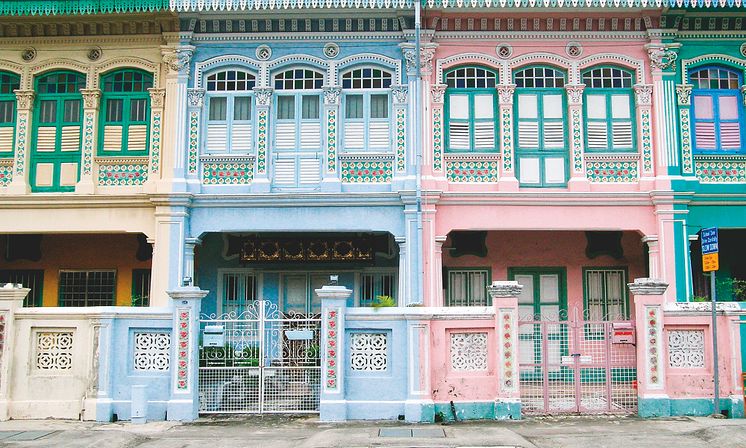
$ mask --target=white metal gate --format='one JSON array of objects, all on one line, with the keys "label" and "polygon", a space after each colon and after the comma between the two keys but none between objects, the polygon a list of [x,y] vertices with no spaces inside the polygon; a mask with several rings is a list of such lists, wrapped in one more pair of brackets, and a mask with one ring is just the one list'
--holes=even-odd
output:
[{"label": "white metal gate", "polygon": [[233,312],[221,315],[202,315],[200,323],[199,386],[200,414],[226,413],[285,413],[318,412],[320,381],[320,357],[319,342],[320,316],[294,313],[282,313],[271,301],[257,300],[240,312]]}]

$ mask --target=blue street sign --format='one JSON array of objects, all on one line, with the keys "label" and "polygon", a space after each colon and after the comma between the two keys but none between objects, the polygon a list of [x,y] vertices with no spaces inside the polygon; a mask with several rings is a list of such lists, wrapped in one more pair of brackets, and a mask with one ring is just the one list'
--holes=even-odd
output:
[{"label": "blue street sign", "polygon": [[709,228],[702,229],[701,234],[701,246],[702,254],[710,254],[718,252],[718,229],[715,227]]}]

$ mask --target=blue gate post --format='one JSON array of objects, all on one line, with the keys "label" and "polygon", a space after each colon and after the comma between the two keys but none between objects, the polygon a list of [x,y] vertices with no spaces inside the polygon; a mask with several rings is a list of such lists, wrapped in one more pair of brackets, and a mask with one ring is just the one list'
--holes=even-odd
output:
[{"label": "blue gate post", "polygon": [[171,393],[167,408],[167,420],[182,421],[193,421],[198,417],[199,405],[198,379],[199,315],[201,308],[201,301],[209,292],[196,287],[183,287],[166,293],[173,299],[173,321],[171,363],[171,374],[172,378]]},{"label": "blue gate post", "polygon": [[344,358],[345,314],[347,300],[351,295],[353,291],[343,286],[327,285],[315,290],[322,303],[321,370],[320,421],[344,421],[347,417],[344,384],[345,356]]}]

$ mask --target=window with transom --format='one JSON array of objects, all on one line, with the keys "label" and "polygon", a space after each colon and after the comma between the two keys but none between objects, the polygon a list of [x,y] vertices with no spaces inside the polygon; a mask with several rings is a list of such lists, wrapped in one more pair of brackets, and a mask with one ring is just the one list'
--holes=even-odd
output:
[{"label": "window with transom", "polygon": [[344,118],[344,148],[349,151],[376,150],[383,151],[391,149],[390,138],[390,96],[388,91],[392,83],[392,75],[380,69],[372,68],[361,68],[348,71],[342,75]]},{"label": "window with transom", "polygon": [[582,81],[585,85],[584,94],[585,132],[585,148],[589,151],[635,151],[634,137],[633,80],[633,74],[627,70],[611,67],[600,67],[587,70],[582,75]]},{"label": "window with transom", "polygon": [[496,129],[495,120],[497,108],[496,94],[497,72],[481,67],[460,67],[446,73],[445,78],[447,86],[445,100],[447,126],[446,131],[446,147],[449,152],[489,152],[497,150],[496,141]]},{"label": "window with transom", "polygon": [[516,87],[515,115],[516,119],[516,152],[520,183],[526,186],[560,186],[565,184],[567,180],[567,125],[565,119],[566,102],[564,89],[566,76],[563,72],[554,68],[540,66],[524,68],[515,73],[514,80]]},{"label": "window with transom", "polygon": [[140,156],[147,155],[150,117],[150,98],[149,89],[153,87],[153,75],[139,70],[126,69],[114,72],[103,76],[101,82],[102,86],[101,133],[99,156]]},{"label": "window with transom", "polygon": [[244,154],[250,152],[253,147],[253,89],[256,83],[254,75],[244,71],[232,69],[218,71],[208,75],[206,87],[207,114],[206,151],[210,153],[229,153]]},{"label": "window with transom", "polygon": [[34,105],[31,186],[33,191],[73,191],[78,180],[81,144],[83,108],[81,91],[86,85],[86,78],[82,73],[59,71],[40,76],[36,81],[36,90],[37,96]]},{"label": "window with transom", "polygon": [[692,94],[692,108],[694,131],[694,147],[696,151],[701,153],[724,152],[741,152],[744,148],[744,107],[740,88],[743,83],[741,73],[721,67],[707,67],[690,72],[689,77],[690,81],[693,85]]},{"label": "window with transom", "polygon": [[20,89],[20,76],[10,73],[0,72],[0,157],[11,155],[14,150],[16,118],[16,97],[14,91]]}]

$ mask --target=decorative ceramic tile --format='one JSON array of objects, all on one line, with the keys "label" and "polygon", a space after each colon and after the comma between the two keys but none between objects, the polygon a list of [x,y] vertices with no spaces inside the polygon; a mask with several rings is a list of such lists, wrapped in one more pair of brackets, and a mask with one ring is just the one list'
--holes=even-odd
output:
[{"label": "decorative ceramic tile", "polygon": [[16,147],[14,168],[16,175],[23,176],[25,168],[25,162],[28,119],[28,112],[18,112],[18,120],[16,138]]},{"label": "decorative ceramic tile", "polygon": [[232,161],[228,160],[214,161],[203,161],[202,166],[202,183],[206,185],[239,185],[250,184],[253,178],[254,161],[253,158],[241,158],[243,159]]},{"label": "decorative ceramic tile", "polygon": [[178,330],[177,341],[177,382],[176,386],[177,390],[185,391],[189,391],[189,357],[190,327],[189,327],[191,311],[189,308],[177,308],[177,326]]},{"label": "decorative ceramic tile", "polygon": [[488,367],[487,340],[487,332],[471,332],[469,333],[450,333],[450,354],[451,368],[455,371],[471,372],[480,371],[486,371]]},{"label": "decorative ceramic tile", "polygon": [[260,110],[258,113],[258,128],[257,151],[257,173],[262,174],[266,172],[266,162],[267,140],[267,110]]},{"label": "decorative ceramic tile", "polygon": [[498,182],[499,165],[499,161],[480,161],[468,160],[464,161],[456,160],[446,160],[446,176],[449,182],[464,182],[473,183]]},{"label": "decorative ceramic tile", "polygon": [[128,186],[141,185],[147,180],[148,174],[148,162],[136,163],[120,163],[116,162],[109,164],[103,160],[98,160],[99,167],[98,172],[98,185],[103,186]]},{"label": "decorative ceramic tile", "polygon": [[396,112],[396,160],[397,172],[406,172],[406,149],[405,109],[399,108]]},{"label": "decorative ceramic tile", "polygon": [[384,371],[387,369],[388,361],[387,355],[388,347],[387,333],[352,333],[350,336],[350,368],[354,371]]},{"label": "decorative ceramic tile", "polygon": [[517,390],[516,384],[517,372],[515,360],[515,353],[514,340],[515,336],[514,313],[509,310],[500,310],[500,322],[501,326],[503,347],[501,349],[502,354],[501,365],[501,374],[503,389],[507,391]]},{"label": "decorative ceramic tile", "polygon": [[13,172],[13,160],[8,158],[7,163],[1,163],[6,161],[4,160],[0,161],[0,187],[4,187],[9,185],[12,180]]},{"label": "decorative ceramic tile", "polygon": [[337,169],[337,157],[336,153],[337,131],[337,112],[334,108],[327,111],[327,158],[328,162],[327,169],[327,173],[335,173]]},{"label": "decorative ceramic tile", "polygon": [[668,344],[669,366],[675,368],[705,368],[705,353],[704,330],[670,330],[668,333]]},{"label": "decorative ceramic tile", "polygon": [[199,112],[197,111],[190,112],[189,122],[188,169],[188,174],[196,174],[198,167],[198,140],[199,118]]},{"label": "decorative ceramic tile", "polygon": [[73,353],[73,332],[69,331],[38,331],[36,334],[36,347],[34,360],[36,369],[44,371],[63,371],[72,369]]},{"label": "decorative ceramic tile", "polygon": [[325,332],[327,345],[325,349],[326,353],[325,378],[324,388],[328,391],[334,391],[338,390],[338,369],[339,363],[338,354],[339,338],[338,336],[339,310],[335,308],[331,308],[326,311],[326,325]]},{"label": "decorative ceramic tile", "polygon": [[653,173],[652,148],[651,125],[650,110],[646,109],[641,112],[641,124],[642,146],[642,169],[644,173]]},{"label": "decorative ceramic tile", "polygon": [[439,107],[433,109],[433,171],[442,171],[443,145],[443,127],[442,116],[443,110]]},{"label": "decorative ceramic tile", "polygon": [[681,137],[683,173],[688,174],[693,173],[693,159],[691,143],[690,112],[688,108],[681,108],[680,111]]},{"label": "decorative ceramic tile", "polygon": [[638,161],[586,161],[586,176],[591,182],[606,183],[638,182]]},{"label": "decorative ceramic tile", "polygon": [[660,373],[660,359],[662,346],[660,338],[660,323],[659,319],[660,311],[660,307],[656,306],[648,306],[646,309],[646,339],[645,352],[648,368],[648,382],[650,386],[661,387],[663,379]]},{"label": "decorative ceramic tile", "polygon": [[90,111],[84,113],[84,120],[83,143],[81,175],[90,175],[92,171],[92,166],[94,139],[94,113]]},{"label": "decorative ceramic tile", "polygon": [[349,183],[382,183],[391,182],[392,176],[392,168],[393,162],[389,160],[347,160],[341,162],[341,166],[342,182]]},{"label": "decorative ceramic tile", "polygon": [[133,363],[135,371],[168,371],[170,366],[171,334],[164,332],[139,332],[134,334],[134,344]]},{"label": "decorative ceramic tile", "polygon": [[574,173],[583,173],[583,155],[582,140],[581,117],[581,110],[578,108],[573,108],[571,112],[571,124],[572,146],[572,160]]},{"label": "decorative ceramic tile", "polygon": [[701,182],[712,183],[737,183],[746,182],[746,161],[713,160],[701,161],[695,159],[695,175]]},{"label": "decorative ceramic tile", "polygon": [[513,172],[513,153],[512,130],[512,109],[508,107],[501,107],[501,132],[502,152],[503,172]]},{"label": "decorative ceramic tile", "polygon": [[161,145],[162,135],[162,112],[158,111],[154,111],[152,115],[151,138],[150,172],[157,173],[160,168]]}]

